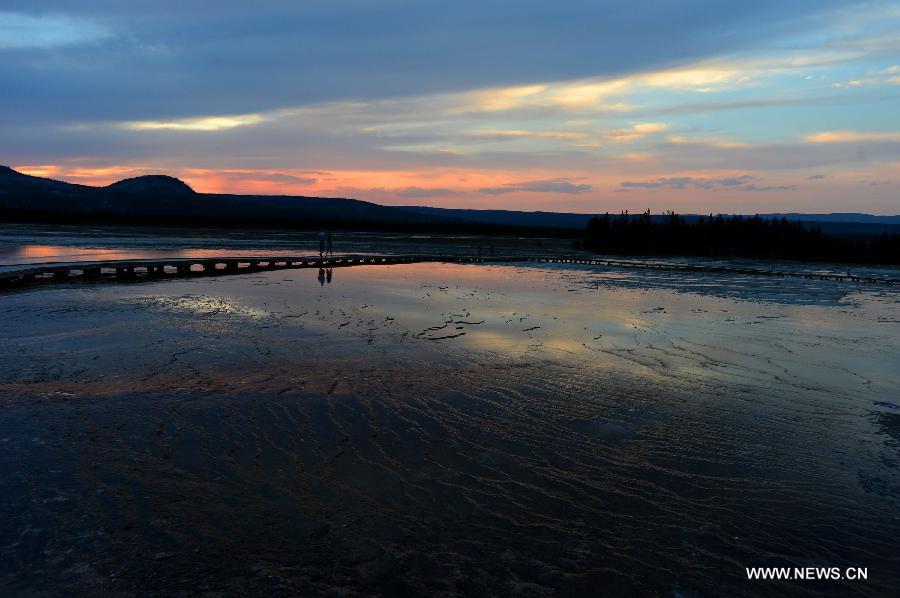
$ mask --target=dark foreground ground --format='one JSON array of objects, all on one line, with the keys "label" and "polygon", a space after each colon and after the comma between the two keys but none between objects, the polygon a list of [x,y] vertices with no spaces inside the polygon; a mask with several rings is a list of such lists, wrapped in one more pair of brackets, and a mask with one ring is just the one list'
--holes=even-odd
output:
[{"label": "dark foreground ground", "polygon": [[[63,285],[0,295],[0,592],[3,596],[582,595],[639,596],[842,595],[888,596],[900,585],[900,414],[899,410],[900,307],[894,290],[823,281],[742,279],[593,269],[426,265],[345,268],[331,273],[296,271],[122,285]],[[867,566],[869,581],[747,582],[744,568],[760,566]]]}]

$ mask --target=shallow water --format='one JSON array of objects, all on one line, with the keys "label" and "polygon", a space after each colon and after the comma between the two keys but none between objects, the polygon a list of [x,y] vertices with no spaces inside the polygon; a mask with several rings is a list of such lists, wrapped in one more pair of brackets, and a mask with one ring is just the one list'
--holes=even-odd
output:
[{"label": "shallow water", "polygon": [[[0,271],[15,269],[25,264],[45,264],[111,260],[193,258],[261,257],[293,255],[316,255],[318,250],[317,231],[258,230],[109,226],[14,224],[0,224]],[[578,250],[575,239],[435,234],[414,234],[356,231],[335,231],[333,250],[335,255],[364,254],[372,255],[387,254],[458,256],[573,256],[598,257],[596,253]],[[737,267],[773,271],[815,274],[853,274],[859,276],[900,281],[900,267],[851,264],[812,263],[765,260],[661,256],[608,256],[617,260],[625,259],[639,263]]]},{"label": "shallow water", "polygon": [[[53,263],[132,259],[201,258],[220,258],[232,256],[256,256],[313,255],[318,253],[318,231],[213,229],[107,226],[11,224],[0,224],[0,271],[24,264]],[[443,255],[490,255],[492,250],[508,255],[573,252],[573,240],[562,239],[433,234],[416,234],[355,231],[335,231],[333,251],[335,255],[351,254],[428,253]]]},{"label": "shallow water", "polygon": [[[588,594],[729,595],[846,593],[885,595],[900,583],[896,537],[900,534],[900,410],[900,302],[890,289],[802,279],[777,281],[593,268],[421,264],[275,272],[121,285],[70,285],[0,295],[0,338],[6,354],[0,365],[0,494],[4,502],[0,531],[0,585],[13,594],[67,589],[114,594],[346,592],[352,594]],[[868,566],[869,582],[746,582],[744,566]]]}]

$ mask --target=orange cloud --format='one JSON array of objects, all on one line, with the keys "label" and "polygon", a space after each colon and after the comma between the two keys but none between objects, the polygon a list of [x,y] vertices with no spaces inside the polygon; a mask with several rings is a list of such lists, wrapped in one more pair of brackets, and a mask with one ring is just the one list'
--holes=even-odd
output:
[{"label": "orange cloud", "polygon": [[35,176],[59,179],[79,184],[98,186],[104,186],[125,178],[149,174],[157,174],[165,171],[154,168],[127,166],[81,167],[69,167],[57,165],[22,165],[12,167],[25,174]]},{"label": "orange cloud", "polygon": [[813,143],[834,143],[857,142],[875,142],[879,141],[900,142],[900,133],[892,132],[878,132],[856,131],[849,130],[847,131],[828,131],[806,136],[803,140]]}]

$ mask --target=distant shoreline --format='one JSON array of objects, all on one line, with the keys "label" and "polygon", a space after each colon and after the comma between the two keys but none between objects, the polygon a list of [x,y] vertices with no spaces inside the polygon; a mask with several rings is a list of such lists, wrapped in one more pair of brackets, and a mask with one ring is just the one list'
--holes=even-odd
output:
[{"label": "distant shoreline", "polygon": [[[356,199],[296,196],[215,194],[197,193],[181,180],[163,175],[151,175],[122,180],[105,187],[93,187],[27,175],[0,165],[0,222],[34,222],[64,224],[97,224],[139,226],[171,226],[231,228],[261,227],[294,230],[310,230],[318,228],[412,232],[550,236],[565,238],[580,238],[591,217],[600,214],[537,211],[531,212],[513,210],[442,208],[423,206],[389,206]],[[759,216],[766,219],[784,218],[820,228],[828,234],[863,235],[900,232],[900,215],[880,216],[853,213],[829,214],[767,213]],[[681,217],[690,222],[710,215],[685,214]],[[654,214],[652,220],[665,219],[665,214]],[[641,214],[633,213],[628,218],[637,218]],[[716,214],[735,217],[740,214]]]}]

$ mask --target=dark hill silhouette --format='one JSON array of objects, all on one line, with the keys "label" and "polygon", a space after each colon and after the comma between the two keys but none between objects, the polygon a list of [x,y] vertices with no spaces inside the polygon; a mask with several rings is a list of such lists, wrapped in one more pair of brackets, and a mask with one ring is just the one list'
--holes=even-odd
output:
[{"label": "dark hill silhouette", "polygon": [[145,175],[121,180],[106,187],[109,191],[146,195],[166,195],[177,196],[192,195],[196,193],[189,185],[177,178],[165,175]]},{"label": "dark hill silhouette", "polygon": [[582,229],[586,224],[593,214],[564,213],[540,211],[527,212],[523,211],[500,210],[460,209],[415,206],[404,206],[403,209],[425,215],[441,218],[447,218],[460,221],[504,225],[511,225],[529,227],[549,227],[565,229]]},{"label": "dark hill silhouette", "polygon": [[105,187],[96,187],[74,184],[22,174],[8,167],[0,167],[0,218],[7,220],[71,221],[88,220],[149,224],[204,224],[241,225],[262,224],[292,227],[302,227],[326,224],[345,226],[416,225],[443,224],[443,220],[400,209],[353,199],[294,196],[270,196],[197,193],[181,180],[163,175],[152,175],[126,179]]}]

